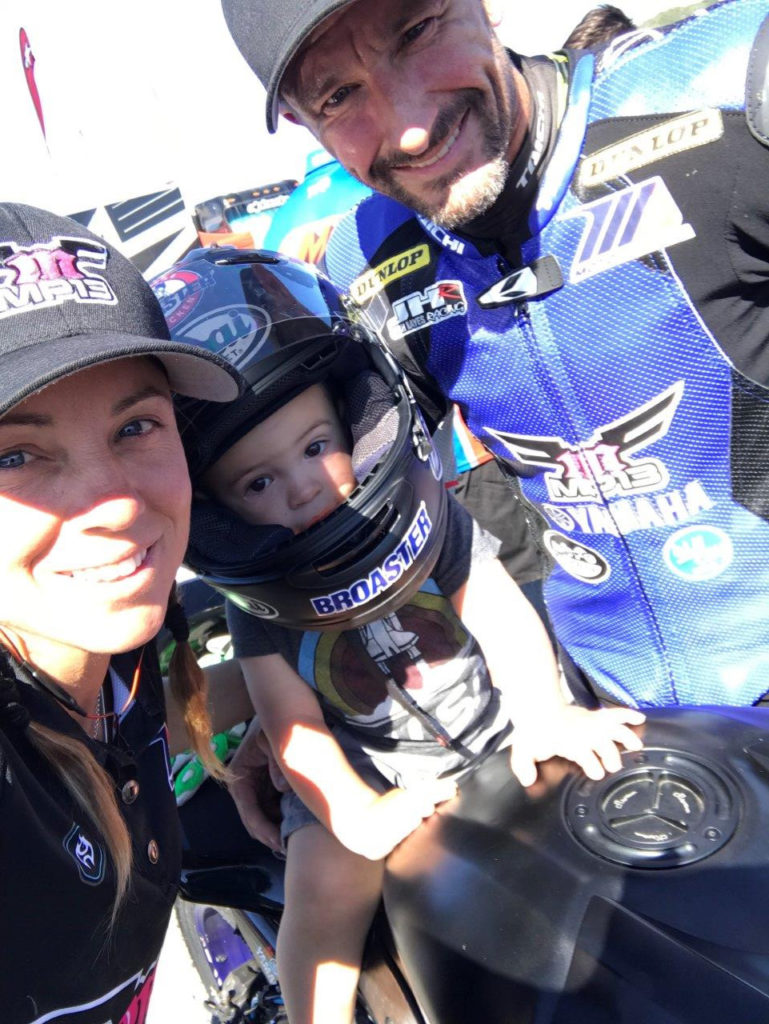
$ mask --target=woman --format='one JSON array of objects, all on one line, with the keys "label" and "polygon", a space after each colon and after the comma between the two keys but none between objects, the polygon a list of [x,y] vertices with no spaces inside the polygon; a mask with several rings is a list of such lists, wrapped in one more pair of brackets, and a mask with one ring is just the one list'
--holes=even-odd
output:
[{"label": "woman", "polygon": [[[163,691],[152,640],[166,617],[174,577],[187,543],[190,488],[174,417],[172,392],[218,400],[234,398],[239,389],[226,363],[170,340],[157,301],[134,267],[75,222],[24,206],[0,204],[0,733],[0,944],[4,960],[0,978],[0,1018],[8,1024],[144,1022],[156,962],[176,891],[180,846],[169,774]],[[187,681],[186,717],[200,750],[207,750],[208,722],[202,693]],[[246,717],[242,706],[232,708],[232,721]]]}]

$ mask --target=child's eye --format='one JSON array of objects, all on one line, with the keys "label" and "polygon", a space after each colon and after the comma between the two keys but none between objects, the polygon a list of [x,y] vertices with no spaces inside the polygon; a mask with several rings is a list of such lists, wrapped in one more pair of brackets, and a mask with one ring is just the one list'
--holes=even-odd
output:
[{"label": "child's eye", "polygon": [[268,476],[260,476],[249,483],[247,489],[248,493],[262,493],[270,484],[273,480]]},{"label": "child's eye", "polygon": [[22,450],[17,450],[0,454],[0,470],[5,469],[15,469],[20,468],[29,462],[31,457],[28,453]]},{"label": "child's eye", "polygon": [[118,432],[118,437],[133,437],[142,435],[150,432],[157,424],[155,420],[147,418],[137,418],[124,425]]},{"label": "child's eye", "polygon": [[318,456],[324,452],[328,444],[328,440],[316,440],[309,444],[305,450],[305,457],[314,458]]}]

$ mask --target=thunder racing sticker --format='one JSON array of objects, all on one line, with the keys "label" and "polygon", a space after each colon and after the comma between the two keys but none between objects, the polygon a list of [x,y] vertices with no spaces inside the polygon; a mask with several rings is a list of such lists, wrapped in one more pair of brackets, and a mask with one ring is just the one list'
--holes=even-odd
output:
[{"label": "thunder racing sticker", "polygon": [[622,264],[693,238],[695,233],[691,225],[683,222],[683,215],[662,178],[657,176],[581,206],[566,215],[566,219],[581,217],[586,219],[570,274],[570,280],[576,283]]},{"label": "thunder racing sticker", "polygon": [[702,109],[666,121],[651,128],[633,135],[582,159],[576,179],[577,187],[590,188],[650,164],[690,149],[717,141],[723,134],[723,119],[719,109]]},{"label": "thunder racing sticker", "polygon": [[458,280],[437,281],[423,291],[415,291],[392,303],[393,316],[386,321],[386,330],[391,340],[402,338],[411,333],[453,317],[467,315],[467,304],[462,283]]},{"label": "thunder racing sticker", "polygon": [[176,334],[177,340],[203,346],[228,360],[236,369],[248,363],[261,348],[267,339],[271,325],[271,320],[267,312],[260,307],[245,305],[231,305],[211,311],[186,324]]},{"label": "thunder racing sticker", "polygon": [[691,525],[674,533],[666,542],[663,549],[663,557],[668,567],[676,576],[687,581],[698,582],[713,579],[727,569],[733,561],[733,547],[731,539],[727,533],[719,528],[707,525]]},{"label": "thunder racing sticker", "polygon": [[425,505],[422,501],[406,533],[406,537],[390,555],[367,575],[358,579],[348,588],[338,590],[310,600],[316,614],[321,617],[365,605],[383,591],[395,585],[405,572],[418,557],[432,531],[432,524]]},{"label": "thunder racing sticker", "polygon": [[421,268],[428,266],[430,261],[429,247],[425,244],[417,246],[398,254],[376,266],[354,280],[350,286],[350,295],[358,304],[364,304],[375,297],[386,285]]},{"label": "thunder racing sticker", "polygon": [[110,305],[116,305],[118,300],[110,285],[95,271],[106,268],[108,255],[105,245],[89,239],[54,237],[49,243],[20,247],[12,242],[0,242],[0,318],[22,313],[28,310],[54,306],[69,301]]},{"label": "thunder racing sticker", "polygon": [[593,585],[601,583],[609,577],[611,569],[608,563],[598,552],[580,543],[553,530],[544,532],[543,543],[553,558],[566,573],[579,581]]}]

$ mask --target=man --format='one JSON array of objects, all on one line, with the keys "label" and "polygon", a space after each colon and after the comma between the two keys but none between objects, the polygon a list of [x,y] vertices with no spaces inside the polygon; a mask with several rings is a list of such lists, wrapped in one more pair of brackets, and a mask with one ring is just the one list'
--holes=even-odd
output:
[{"label": "man", "polygon": [[591,52],[522,58],[500,47],[482,0],[362,0],[271,5],[253,0],[223,0],[232,33],[268,90],[268,122],[273,128],[279,111],[304,124],[359,180],[386,195],[368,198],[336,229],[327,254],[328,271],[368,312],[407,369],[421,401],[436,415],[446,397],[460,404],[471,430],[516,472],[553,565],[546,586],[549,610],[572,682],[581,677],[598,697],[645,706],[681,703],[751,704],[769,691],[769,509],[765,436],[769,418],[769,358],[765,344],[769,295],[769,227],[763,186],[769,170],[769,111],[764,101],[769,37],[766,0],[727,0],[604,63]]},{"label": "man", "polygon": [[622,35],[635,29],[635,24],[623,11],[615,6],[607,4],[602,4],[587,12],[577,25],[573,29],[563,44],[563,48],[584,49],[597,47],[605,44]]}]

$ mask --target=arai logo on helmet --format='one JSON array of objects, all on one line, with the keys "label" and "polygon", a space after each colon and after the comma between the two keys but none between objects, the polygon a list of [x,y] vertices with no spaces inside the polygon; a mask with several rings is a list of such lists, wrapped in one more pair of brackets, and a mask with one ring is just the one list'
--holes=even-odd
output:
[{"label": "arai logo on helmet", "polygon": [[271,319],[265,310],[260,307],[241,305],[232,305],[211,311],[184,325],[183,329],[176,333],[176,340],[194,344],[208,349],[225,358],[236,368],[241,368],[259,351],[267,338],[271,323]]},{"label": "arai logo on helmet", "polygon": [[407,569],[416,561],[423,549],[432,531],[432,525],[424,502],[421,502],[415,516],[406,532],[405,538],[389,556],[366,576],[355,581],[349,588],[338,590],[327,595],[311,599],[314,610],[320,617],[352,609],[366,604],[397,583]]}]

